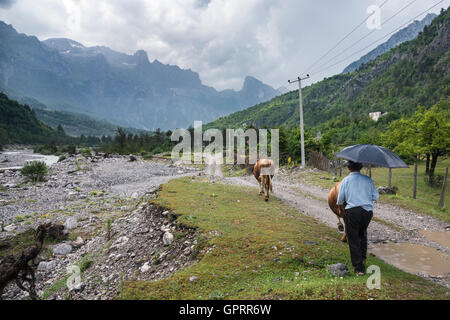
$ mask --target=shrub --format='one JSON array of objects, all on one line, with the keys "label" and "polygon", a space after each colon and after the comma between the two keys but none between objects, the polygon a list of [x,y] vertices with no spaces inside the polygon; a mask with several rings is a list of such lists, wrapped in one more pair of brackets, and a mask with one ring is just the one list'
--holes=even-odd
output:
[{"label": "shrub", "polygon": [[58,162],[60,162],[66,160],[66,156],[65,155],[61,155],[58,160]]},{"label": "shrub", "polygon": [[94,262],[94,261],[90,259],[88,254],[82,258],[82,259],[79,265],[80,271],[83,272],[87,270]]},{"label": "shrub", "polygon": [[66,145],[61,147],[60,150],[61,152],[65,152],[69,154],[69,155],[73,155],[76,154],[76,146],[73,144],[69,144],[71,145]]},{"label": "shrub", "polygon": [[45,155],[49,155],[56,154],[58,151],[56,144],[54,142],[44,145],[38,145],[33,148],[33,152],[35,153],[39,153]]},{"label": "shrub", "polygon": [[35,182],[42,181],[44,177],[47,172],[47,166],[44,162],[40,161],[34,161],[28,163],[24,165],[20,172],[21,172],[21,174],[29,178]]},{"label": "shrub", "polygon": [[89,148],[85,148],[81,150],[80,151],[81,155],[82,155],[87,158],[87,157],[91,157],[92,156],[91,151],[91,149]]},{"label": "shrub", "polygon": [[428,174],[424,176],[424,181],[432,187],[437,188],[438,188],[442,187],[444,178],[443,175],[438,174],[430,175],[429,176]]}]

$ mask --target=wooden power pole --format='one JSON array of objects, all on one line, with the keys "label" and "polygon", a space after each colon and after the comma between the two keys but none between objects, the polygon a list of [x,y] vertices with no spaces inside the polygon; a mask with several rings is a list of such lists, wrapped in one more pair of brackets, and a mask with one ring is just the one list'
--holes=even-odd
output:
[{"label": "wooden power pole", "polygon": [[303,112],[302,92],[302,88],[301,81],[309,78],[309,73],[305,78],[297,77],[297,79],[292,81],[288,79],[288,83],[293,83],[298,82],[299,86],[299,105],[300,121],[300,125],[301,145],[301,165],[304,169],[306,167],[305,163],[305,159],[304,138],[304,133]]},{"label": "wooden power pole", "polygon": [[445,174],[442,188],[440,196],[439,207],[443,207],[444,205],[445,194],[447,182],[448,172],[448,167],[446,168],[446,172]]}]

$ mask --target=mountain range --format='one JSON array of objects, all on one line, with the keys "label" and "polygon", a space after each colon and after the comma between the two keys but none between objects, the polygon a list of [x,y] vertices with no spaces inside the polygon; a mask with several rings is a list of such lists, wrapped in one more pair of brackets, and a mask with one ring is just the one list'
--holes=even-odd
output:
[{"label": "mountain range", "polygon": [[343,70],[343,73],[351,72],[359,68],[361,65],[370,61],[400,44],[406,41],[412,40],[417,37],[420,32],[424,29],[424,27],[429,25],[437,15],[432,13],[428,13],[422,20],[418,21],[417,20],[410,24],[406,27],[400,30],[390,37],[388,40],[366,54],[356,61],[352,63]]},{"label": "mountain range", "polygon": [[211,121],[219,117],[277,96],[280,92],[252,77],[246,77],[241,91],[230,90],[218,91],[211,87],[202,84],[198,74],[190,70],[185,70],[176,66],[163,64],[157,60],[150,62],[146,52],[140,49],[132,55],[121,53],[104,46],[86,47],[80,43],[69,39],[59,38],[40,41],[36,37],[18,33],[11,25],[0,21],[0,89],[14,99],[33,98],[51,109],[84,114],[96,119],[100,119],[122,126],[149,130],[162,129],[172,129],[192,125],[194,120]]}]

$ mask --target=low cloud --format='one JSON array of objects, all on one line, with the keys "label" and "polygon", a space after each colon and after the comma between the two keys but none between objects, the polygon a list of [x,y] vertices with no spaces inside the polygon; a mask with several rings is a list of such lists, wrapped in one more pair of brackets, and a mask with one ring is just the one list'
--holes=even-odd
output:
[{"label": "low cloud", "polygon": [[[12,25],[20,32],[36,36],[42,40],[52,37],[66,37],[80,42],[87,46],[106,45],[113,49],[131,54],[140,49],[147,50],[150,60],[157,59],[163,63],[175,65],[198,72],[203,83],[219,89],[240,89],[246,75],[251,75],[275,87],[283,85],[288,86],[287,80],[309,71],[305,69],[368,15],[366,11],[368,6],[382,2],[381,0],[348,0],[344,1],[326,0],[322,1],[294,0],[275,1],[271,0],[128,0],[59,0],[19,0],[8,10],[0,10],[0,19]],[[358,44],[350,53],[359,49],[397,27],[432,4],[436,0],[421,0],[399,15],[375,34]],[[347,65],[360,57],[354,57],[320,74],[311,74],[312,78],[305,85],[342,71]],[[405,4],[389,1],[381,11],[383,22]],[[329,57],[341,50],[368,32],[367,28],[361,27],[334,52]],[[0,0],[0,4],[12,4],[11,0]]]},{"label": "low cloud", "polygon": [[7,9],[11,8],[14,3],[17,0],[0,0],[0,8],[4,8]]}]

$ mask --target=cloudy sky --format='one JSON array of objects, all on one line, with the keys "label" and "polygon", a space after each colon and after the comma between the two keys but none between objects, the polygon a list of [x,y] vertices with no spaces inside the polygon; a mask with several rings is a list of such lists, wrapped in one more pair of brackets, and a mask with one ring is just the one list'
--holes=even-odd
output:
[{"label": "cloudy sky", "polygon": [[[370,29],[365,23],[333,51],[311,68],[308,68],[357,25],[371,15],[366,12],[371,5],[382,5],[385,0],[188,0],[0,0],[0,20],[13,25],[18,32],[36,36],[41,40],[53,37],[66,37],[80,42],[87,46],[104,45],[115,50],[131,54],[140,49],[146,50],[151,61],[155,59],[167,64],[173,64],[198,72],[203,82],[220,90],[229,88],[240,89],[246,75],[251,75],[274,87],[285,86],[291,89],[295,88],[286,81],[308,71],[311,75],[310,83],[340,72],[350,63],[374,47],[382,41],[346,59],[350,55],[392,31],[440,1],[431,11],[436,13],[450,5],[450,0],[388,0],[380,10],[381,29]],[[387,22],[391,16],[410,3],[409,7]],[[329,60],[356,42],[356,45],[334,59]],[[373,30],[376,30],[362,41],[356,41]],[[334,64],[324,71],[319,70]]]}]

